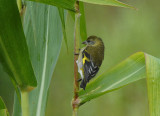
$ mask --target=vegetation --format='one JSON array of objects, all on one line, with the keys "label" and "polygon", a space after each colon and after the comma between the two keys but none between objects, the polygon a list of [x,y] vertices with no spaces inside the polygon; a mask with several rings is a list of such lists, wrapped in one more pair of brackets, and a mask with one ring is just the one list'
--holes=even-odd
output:
[{"label": "vegetation", "polygon": [[[129,5],[120,2],[115,0],[82,0],[78,1],[72,0],[33,0],[29,1],[13,0],[1,0],[0,5],[0,60],[4,70],[9,76],[16,91],[14,99],[14,105],[13,116],[44,116],[45,114],[48,91],[51,80],[52,75],[56,65],[60,51],[63,37],[65,41],[66,49],[68,49],[68,43],[67,30],[70,25],[66,24],[71,22],[65,20],[68,15],[72,15],[72,20],[74,20],[74,33],[71,34],[74,36],[74,53],[78,53],[80,47],[79,43],[87,38],[86,26],[85,17],[85,12],[84,8],[83,3],[87,3],[94,4],[116,6],[123,7],[135,9],[135,8]],[[77,81],[79,75],[77,71],[77,67],[76,63],[77,57],[75,54],[74,59],[74,94],[72,102],[73,112],[73,116],[77,116],[77,112],[78,108],[87,102],[100,96],[118,89],[141,79],[146,78],[147,82],[148,95],[150,116],[158,116],[160,113],[160,101],[159,97],[160,72],[159,70],[160,66],[160,59],[143,52],[137,52],[109,70],[106,71],[97,77],[87,85],[86,90],[79,89],[79,85]],[[5,105],[0,97],[0,115],[5,116],[9,115]]]}]

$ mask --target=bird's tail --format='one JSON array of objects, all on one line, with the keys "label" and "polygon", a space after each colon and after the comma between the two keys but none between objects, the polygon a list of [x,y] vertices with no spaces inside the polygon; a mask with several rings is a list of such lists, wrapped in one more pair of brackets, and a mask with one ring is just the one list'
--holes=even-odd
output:
[{"label": "bird's tail", "polygon": [[84,91],[87,83],[85,80],[85,79],[83,79],[80,85],[80,87],[84,89]]}]

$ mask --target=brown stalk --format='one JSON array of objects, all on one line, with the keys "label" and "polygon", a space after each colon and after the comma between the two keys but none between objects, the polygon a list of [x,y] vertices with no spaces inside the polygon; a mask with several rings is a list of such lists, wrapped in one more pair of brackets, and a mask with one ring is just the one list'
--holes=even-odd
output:
[{"label": "brown stalk", "polygon": [[79,84],[77,80],[79,79],[78,69],[76,61],[77,61],[79,52],[79,36],[80,38],[79,29],[79,15],[80,17],[79,12],[79,2],[77,1],[75,6],[76,10],[75,17],[75,21],[74,36],[74,95],[72,103],[73,112],[73,116],[77,116],[77,112],[79,103],[78,94],[79,88]]}]

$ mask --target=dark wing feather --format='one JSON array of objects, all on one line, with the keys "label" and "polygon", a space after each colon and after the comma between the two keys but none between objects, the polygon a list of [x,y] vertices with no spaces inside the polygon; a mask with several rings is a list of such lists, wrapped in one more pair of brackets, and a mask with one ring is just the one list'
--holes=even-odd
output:
[{"label": "dark wing feather", "polygon": [[84,68],[84,78],[81,83],[80,87],[84,89],[85,90],[86,85],[89,81],[91,79],[96,75],[99,69],[99,67],[97,66],[95,66],[94,62],[92,60],[91,56],[84,50],[82,54],[84,58],[84,54],[89,60],[90,58],[90,61],[85,60],[85,63],[82,65],[84,65],[83,70]]}]

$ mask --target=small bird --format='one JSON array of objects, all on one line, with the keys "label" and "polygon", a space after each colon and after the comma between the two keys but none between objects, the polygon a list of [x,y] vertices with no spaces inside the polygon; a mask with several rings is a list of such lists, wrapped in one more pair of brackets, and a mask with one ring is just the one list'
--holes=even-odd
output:
[{"label": "small bird", "polygon": [[86,41],[85,41],[81,44],[85,44],[86,46],[81,49],[79,55],[77,62],[76,60],[78,67],[78,72],[80,73],[81,77],[78,81],[81,81],[80,87],[84,89],[85,90],[86,85],[97,73],[98,72],[104,58],[104,44],[101,38],[100,38],[96,36],[89,36]]}]

